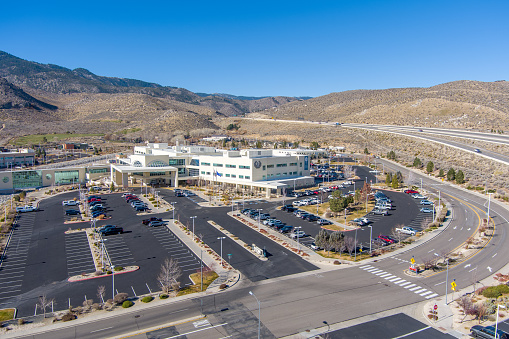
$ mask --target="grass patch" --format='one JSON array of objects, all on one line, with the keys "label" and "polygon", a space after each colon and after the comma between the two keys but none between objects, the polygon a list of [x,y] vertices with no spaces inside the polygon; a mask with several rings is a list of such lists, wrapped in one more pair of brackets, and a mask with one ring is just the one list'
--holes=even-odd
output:
[{"label": "grass patch", "polygon": [[41,134],[29,135],[16,138],[13,143],[17,145],[29,145],[33,144],[44,143],[44,138],[46,138],[47,142],[58,141],[65,139],[72,138],[88,137],[97,136],[101,136],[105,135],[101,133],[93,134],[82,134],[63,133],[59,134]]},{"label": "grass patch", "polygon": [[14,317],[15,309],[3,309],[1,310],[0,311],[0,323],[1,321],[12,320]]},{"label": "grass patch", "polygon": [[124,134],[124,135],[137,132],[143,130],[140,128],[128,128],[130,129],[125,129],[120,131],[119,134]]},{"label": "grass patch", "polygon": [[[352,256],[346,253],[339,253],[331,251],[329,252],[323,250],[315,252],[317,253],[323,257],[326,258],[338,259],[352,261],[353,263],[355,256],[355,255],[352,251]],[[368,249],[368,251],[358,252],[357,253],[357,261],[359,261],[365,259],[370,258],[369,251]]]},{"label": "grass patch", "polygon": [[[179,291],[178,296],[185,295],[198,292],[201,292],[201,277],[200,272],[190,274],[190,277],[194,283],[194,285],[184,287],[184,288]],[[205,291],[208,287],[218,276],[217,272],[207,270],[206,272],[204,269],[203,276],[203,290]]]}]

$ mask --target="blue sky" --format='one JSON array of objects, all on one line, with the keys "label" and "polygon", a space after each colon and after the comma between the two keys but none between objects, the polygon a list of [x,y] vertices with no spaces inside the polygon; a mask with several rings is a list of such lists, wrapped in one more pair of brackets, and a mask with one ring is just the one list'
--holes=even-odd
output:
[{"label": "blue sky", "polygon": [[172,1],[83,1],[82,2],[38,1],[9,1],[2,4],[2,18],[0,22],[0,49],[27,60],[55,64],[71,68],[83,67],[98,75],[125,77],[185,88],[195,92],[222,93],[250,96],[284,95],[289,96],[318,96],[346,90],[403,87],[425,87],[456,80],[475,80],[484,81],[509,80],[509,0],[488,1],[364,1],[360,0],[310,1]]}]

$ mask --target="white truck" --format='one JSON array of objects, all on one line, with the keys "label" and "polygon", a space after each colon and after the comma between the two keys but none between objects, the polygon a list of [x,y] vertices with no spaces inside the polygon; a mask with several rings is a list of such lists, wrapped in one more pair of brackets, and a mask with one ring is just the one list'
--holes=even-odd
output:
[{"label": "white truck", "polygon": [[418,232],[417,231],[410,227],[405,226],[405,227],[400,228],[396,228],[396,231],[399,232],[404,233],[402,234],[414,235]]},{"label": "white truck", "polygon": [[37,210],[37,207],[32,206],[28,205],[24,205],[26,206],[18,207],[16,208],[16,212],[22,213],[27,212],[32,212]]}]

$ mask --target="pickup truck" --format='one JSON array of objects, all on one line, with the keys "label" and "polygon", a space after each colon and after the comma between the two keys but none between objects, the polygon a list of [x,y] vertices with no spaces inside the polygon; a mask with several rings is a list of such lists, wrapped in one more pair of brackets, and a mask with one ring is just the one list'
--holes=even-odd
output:
[{"label": "pickup truck", "polygon": [[409,227],[404,227],[400,228],[396,228],[395,230],[398,232],[405,234],[411,235],[415,235],[417,232],[413,228]]},{"label": "pickup truck", "polygon": [[26,212],[30,212],[37,211],[37,207],[32,206],[28,205],[24,205],[26,206],[18,207],[16,208],[16,212],[22,213]]}]

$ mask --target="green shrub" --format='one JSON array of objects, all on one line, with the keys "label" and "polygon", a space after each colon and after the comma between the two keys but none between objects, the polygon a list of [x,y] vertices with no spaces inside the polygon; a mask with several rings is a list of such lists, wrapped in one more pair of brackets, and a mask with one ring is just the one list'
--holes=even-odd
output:
[{"label": "green shrub", "polygon": [[487,298],[497,298],[502,295],[501,294],[497,289],[497,286],[490,286],[482,292],[482,295]]},{"label": "green shrub", "polygon": [[509,293],[509,286],[504,284],[499,284],[501,285],[495,286],[496,290],[502,294],[504,294]]},{"label": "green shrub", "polygon": [[116,266],[114,269],[115,272],[122,271],[123,269],[123,267],[121,266]]},{"label": "green shrub", "polygon": [[109,270],[106,272],[108,275],[112,274],[112,272],[113,271]]},{"label": "green shrub", "polygon": [[158,297],[161,299],[167,299],[169,296],[166,294],[162,294]]},{"label": "green shrub", "polygon": [[122,307],[124,308],[128,308],[134,305],[134,303],[132,302],[133,301],[127,300],[123,302]]},{"label": "green shrub", "polygon": [[150,296],[147,296],[141,299],[141,301],[145,303],[151,302],[154,298]]}]

